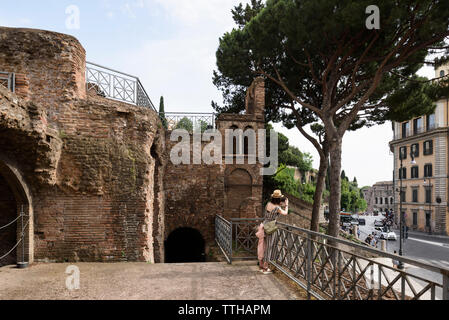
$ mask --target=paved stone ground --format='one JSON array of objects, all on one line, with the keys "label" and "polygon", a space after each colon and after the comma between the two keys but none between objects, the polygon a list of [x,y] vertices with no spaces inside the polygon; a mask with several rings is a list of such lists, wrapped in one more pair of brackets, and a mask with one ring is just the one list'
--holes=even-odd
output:
[{"label": "paved stone ground", "polygon": [[43,299],[56,300],[65,300],[69,299],[80,300],[92,299],[107,300],[115,299],[154,300],[162,299],[167,300],[213,300],[217,299],[230,300],[286,300],[299,298],[298,294],[273,275],[264,275],[260,273],[254,262],[231,265],[224,263],[178,264],[118,263],[114,264],[90,263],[79,263],[75,264],[80,270],[80,290],[72,291],[67,290],[65,284],[67,275],[65,271],[70,264],[36,264],[25,270],[20,270],[13,267],[6,267],[0,268],[0,300],[8,299],[13,300],[24,299],[39,300]]}]

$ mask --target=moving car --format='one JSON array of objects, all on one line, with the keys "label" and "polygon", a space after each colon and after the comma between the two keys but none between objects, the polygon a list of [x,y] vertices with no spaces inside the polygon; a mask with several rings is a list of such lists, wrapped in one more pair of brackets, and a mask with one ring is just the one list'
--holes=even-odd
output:
[{"label": "moving car", "polygon": [[359,225],[364,226],[366,225],[366,219],[362,218],[359,218],[358,221],[359,221]]},{"label": "moving car", "polygon": [[376,227],[375,230],[376,230],[376,234],[378,235],[380,239],[387,240],[392,240],[396,241],[397,239],[397,235],[392,231],[385,227]]},{"label": "moving car", "polygon": [[374,225],[376,227],[383,227],[384,224],[383,223],[381,220],[375,220]]}]

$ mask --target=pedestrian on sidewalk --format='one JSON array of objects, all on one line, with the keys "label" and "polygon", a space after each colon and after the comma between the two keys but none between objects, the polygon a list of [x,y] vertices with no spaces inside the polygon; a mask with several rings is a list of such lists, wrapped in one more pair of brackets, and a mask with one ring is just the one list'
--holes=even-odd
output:
[{"label": "pedestrian on sidewalk", "polygon": [[271,200],[266,206],[265,211],[264,222],[260,224],[256,235],[258,238],[258,249],[259,271],[265,274],[269,274],[273,272],[269,268],[268,263],[272,250],[273,242],[273,234],[266,234],[264,229],[264,225],[276,220],[279,215],[288,215],[288,198],[285,198],[284,204],[282,201],[283,196],[281,190],[275,190],[271,196]]},{"label": "pedestrian on sidewalk", "polygon": [[[398,268],[400,263],[399,260],[395,259],[392,259],[393,266],[394,268]],[[394,254],[397,255],[397,251],[394,251]]]}]

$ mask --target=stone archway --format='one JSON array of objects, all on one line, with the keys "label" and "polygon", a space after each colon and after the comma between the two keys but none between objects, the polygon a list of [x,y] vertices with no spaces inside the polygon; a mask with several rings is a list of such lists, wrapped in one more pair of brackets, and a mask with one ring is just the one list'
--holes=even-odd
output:
[{"label": "stone archway", "polygon": [[[23,261],[31,263],[34,261],[33,240],[33,215],[31,195],[30,191],[18,169],[10,162],[3,159],[0,163],[0,227],[5,225],[15,220],[22,212],[25,216],[24,221],[24,241],[20,243],[15,250],[12,251],[4,261],[0,261],[0,266],[8,264],[14,264]],[[16,222],[5,228],[0,231],[0,257],[9,252],[17,243],[20,240],[22,232],[22,221],[20,217]]]},{"label": "stone archway", "polygon": [[165,263],[187,263],[204,262],[206,261],[205,250],[205,240],[198,230],[191,228],[179,228],[170,233],[165,243]]}]

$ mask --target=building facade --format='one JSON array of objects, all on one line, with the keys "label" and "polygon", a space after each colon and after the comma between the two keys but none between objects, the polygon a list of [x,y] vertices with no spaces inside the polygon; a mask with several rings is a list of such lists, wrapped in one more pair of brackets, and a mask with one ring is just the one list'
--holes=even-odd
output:
[{"label": "building facade", "polygon": [[[393,122],[393,139],[390,143],[390,148],[394,155],[394,167],[395,213],[399,213],[402,201],[402,211],[405,215],[405,222],[409,229],[438,234],[449,235],[448,188],[448,167],[449,163],[448,154],[449,110],[449,99],[445,97],[437,101],[435,112],[430,115],[425,115],[401,123]],[[449,64],[436,68],[436,77],[446,76],[449,72]],[[402,165],[399,154],[403,154]],[[396,214],[397,223],[400,215]],[[399,191],[402,181],[402,192]],[[415,157],[412,162],[412,153]]]},{"label": "building facade", "polygon": [[379,182],[374,185],[370,188],[364,189],[363,192],[364,197],[367,203],[367,213],[382,213],[392,210],[394,207],[394,190],[392,181],[385,181],[383,182]]}]

